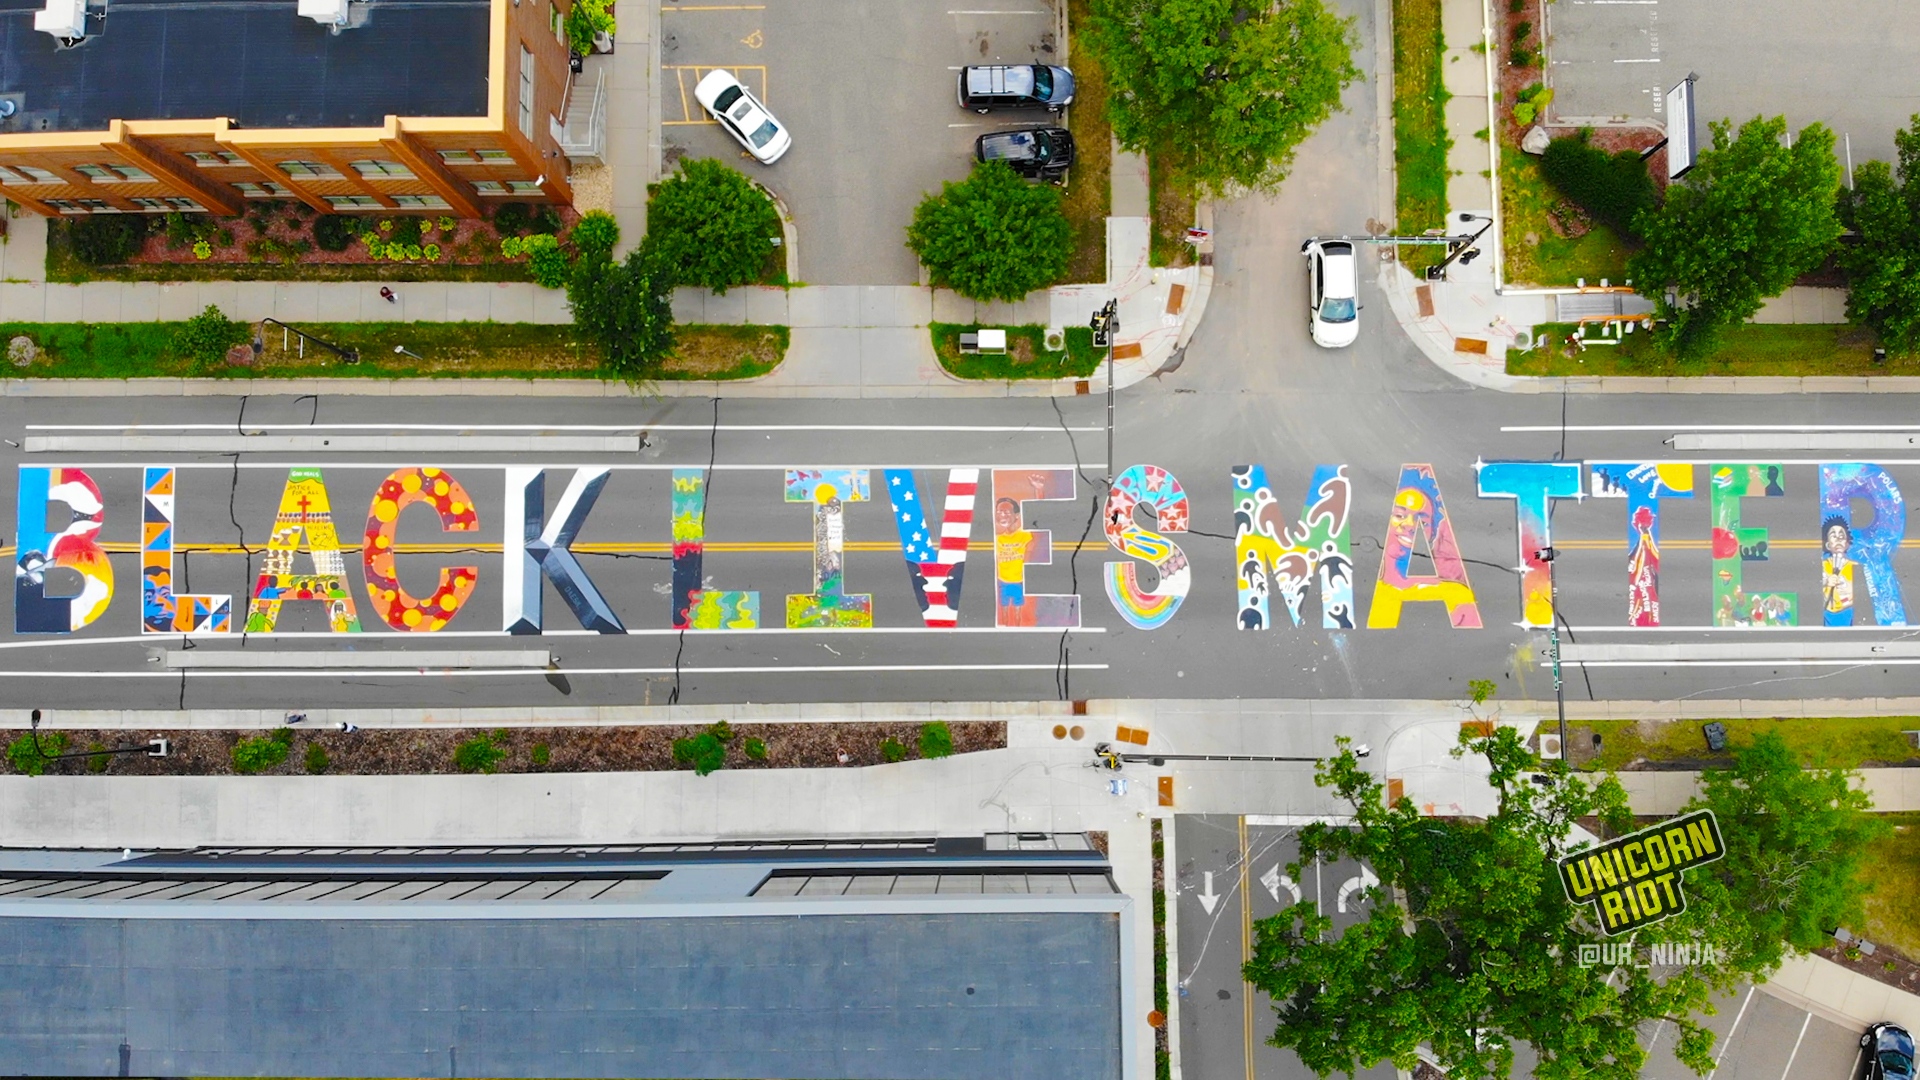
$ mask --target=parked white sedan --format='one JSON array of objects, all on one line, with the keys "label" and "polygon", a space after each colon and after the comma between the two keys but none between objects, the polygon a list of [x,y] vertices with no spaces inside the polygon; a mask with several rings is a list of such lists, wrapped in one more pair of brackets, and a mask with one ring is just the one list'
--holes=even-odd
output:
[{"label": "parked white sedan", "polygon": [[789,133],[770,113],[728,70],[716,69],[706,74],[696,86],[695,95],[702,107],[761,163],[772,164],[792,146]]}]

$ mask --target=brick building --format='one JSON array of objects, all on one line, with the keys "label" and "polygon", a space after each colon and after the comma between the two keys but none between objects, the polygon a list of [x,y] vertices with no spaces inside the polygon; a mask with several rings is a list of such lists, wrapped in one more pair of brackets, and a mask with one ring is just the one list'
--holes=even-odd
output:
[{"label": "brick building", "polygon": [[238,215],[248,199],[297,199],[321,211],[381,210],[479,215],[501,200],[570,204],[567,152],[593,141],[566,126],[569,98],[597,94],[597,86],[575,86],[562,24],[569,0],[44,0],[45,8],[0,20],[0,196],[45,215],[183,210]]}]

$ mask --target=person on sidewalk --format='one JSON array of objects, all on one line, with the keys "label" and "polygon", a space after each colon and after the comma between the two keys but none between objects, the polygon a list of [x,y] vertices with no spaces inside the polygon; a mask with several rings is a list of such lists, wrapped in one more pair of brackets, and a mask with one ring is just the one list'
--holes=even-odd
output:
[{"label": "person on sidewalk", "polygon": [[380,294],[388,303],[397,303],[397,294],[389,286],[382,286],[380,290]]},{"label": "person on sidewalk", "polygon": [[284,724],[288,726],[296,725],[303,722],[308,718],[307,714],[298,712],[287,712],[284,718]]},{"label": "person on sidewalk", "polygon": [[339,731],[346,733],[355,733],[361,730],[359,726],[351,723],[342,721],[337,726]]}]

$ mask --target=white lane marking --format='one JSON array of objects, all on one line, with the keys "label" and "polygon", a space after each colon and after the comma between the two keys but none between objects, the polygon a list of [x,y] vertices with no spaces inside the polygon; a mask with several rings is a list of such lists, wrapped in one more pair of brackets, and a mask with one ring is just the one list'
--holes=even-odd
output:
[{"label": "white lane marking", "polygon": [[1714,1068],[1708,1075],[1706,1080],[1712,1080],[1717,1072],[1721,1062],[1736,1033],[1754,993],[1755,987],[1750,985],[1749,989],[1740,1009],[1724,1040],[1722,1040],[1719,1052],[1715,1058]]},{"label": "white lane marking", "polygon": [[1660,425],[1569,425],[1564,428],[1556,425],[1528,425],[1502,426],[1499,430],[1503,432],[1530,433],[1589,432],[1632,432],[1685,430],[1698,432],[1711,431],[1754,432],[1785,431],[1920,431],[1920,425],[1878,424],[1843,425],[1819,424],[1789,424],[1767,425],[1741,424],[1713,425],[1689,424],[1664,424]]},{"label": "white lane marking", "polygon": [[165,665],[169,670],[204,669],[249,669],[302,664],[314,659],[322,659],[341,668],[362,669],[404,669],[414,667],[452,668],[501,667],[546,669],[552,661],[551,651],[544,649],[508,650],[492,649],[470,650],[372,651],[331,652],[255,649],[213,649],[197,648],[193,650],[173,650],[165,654]]},{"label": "white lane marking", "polygon": [[28,435],[25,440],[25,454],[66,453],[173,454],[293,453],[327,454],[408,452],[434,454],[465,453],[496,453],[635,454],[643,448],[639,435],[533,434],[448,435],[260,434],[180,434]]},{"label": "white lane marking", "polygon": [[1920,662],[1920,641],[1898,640],[1879,642],[1782,641],[1755,640],[1739,642],[1636,644],[1565,644],[1560,649],[1562,662],[1660,661],[1703,663],[1734,660],[1792,663],[1816,660],[1871,662],[1897,658]]},{"label": "white lane marking", "polygon": [[1611,62],[1617,64],[1649,64],[1661,62],[1659,58],[1637,58],[1635,59],[1616,59]]},{"label": "white lane marking", "polygon": [[[789,464],[738,464],[734,463],[700,464],[583,462],[548,462],[541,467],[550,470],[583,469],[604,469],[614,471],[665,471],[691,468],[716,471],[757,471],[863,469],[943,470],[958,467],[977,467],[990,470],[1022,471],[1075,470],[1075,463],[1027,463],[989,464],[944,462],[907,464],[863,462],[836,464],[817,461],[799,461]],[[407,468],[438,467],[448,471],[501,470],[526,466],[526,462],[495,463],[481,462],[425,462],[414,460],[383,462],[327,462],[326,467],[332,470],[391,470]],[[314,467],[315,461],[292,461],[187,462],[167,466],[179,470],[197,469],[227,471],[237,468],[279,470]],[[58,467],[81,469],[115,469],[143,467],[141,461],[111,461],[77,462],[61,461]],[[1088,460],[1077,464],[1080,470],[1105,469],[1107,463]]]},{"label": "white lane marking", "polygon": [[1045,10],[949,10],[946,14],[953,15],[1040,15],[1051,14]]},{"label": "white lane marking", "polygon": [[[655,424],[585,425],[506,424],[323,423],[317,424],[248,424],[248,431],[302,430],[454,431],[603,432],[712,431],[716,426],[705,424]],[[1057,425],[892,425],[718,424],[718,431],[781,432],[861,432],[1034,433],[1039,434],[1060,433],[1063,429]],[[235,423],[213,424],[136,424],[110,425],[28,424],[24,430],[69,431],[233,431]],[[1076,432],[1103,432],[1102,426],[1083,426],[1064,429]]]},{"label": "white lane marking", "polygon": [[1054,671],[1105,671],[1110,665],[1067,663],[1022,664],[748,666],[730,667],[653,667],[527,669],[434,669],[382,671],[316,669],[221,671],[195,670],[169,671],[54,672],[0,671],[0,678],[115,679],[161,678],[170,680],[218,678],[277,678],[301,676],[366,679],[415,677],[548,675],[658,675],[689,674],[736,675],[767,674],[928,673]]},{"label": "white lane marking", "polygon": [[1803,1024],[1789,1057],[1782,1075],[1782,1080],[1786,1080],[1791,1073],[1791,1069],[1811,1020],[1811,1014],[1809,1011],[1803,1020]]},{"label": "white lane marking", "polygon": [[1563,659],[1563,663],[1587,668],[1698,667],[1841,667],[1910,666],[1920,663],[1920,659],[1861,659],[1831,660],[1725,660],[1695,661],[1691,660],[1603,661],[1592,660],[1568,661]]},{"label": "white lane marking", "polygon": [[[509,638],[517,636],[502,630],[439,631],[423,633],[376,630],[353,634],[339,634],[328,631],[275,631],[271,633],[195,634],[191,639],[197,649],[226,642],[268,642],[279,639],[330,640],[346,644],[365,641],[411,641],[424,643],[427,639],[452,638]],[[903,626],[862,628],[850,627],[810,628],[767,627],[754,629],[721,628],[685,631],[692,638],[725,635],[798,635],[802,634],[853,635],[1018,634],[1059,634],[1063,627],[949,627]],[[176,634],[83,637],[51,635],[39,640],[0,641],[0,650],[24,649],[63,646],[140,643],[158,648],[186,639]],[[607,634],[585,629],[544,630],[538,637],[617,638],[623,636],[678,636],[684,631],[674,628],[629,628],[623,634]],[[1105,627],[1066,628],[1077,634],[1105,634]]]},{"label": "white lane marking", "polygon": [[1748,451],[1789,450],[1797,451],[1820,450],[1874,450],[1909,449],[1920,446],[1920,435],[1894,432],[1854,433],[1837,433],[1808,432],[1769,434],[1720,433],[1679,433],[1671,437],[1669,444],[1677,451],[1741,450]]},{"label": "white lane marking", "polygon": [[1696,633],[1756,633],[1782,635],[1803,632],[1813,632],[1822,636],[1839,633],[1881,632],[1890,634],[1913,629],[1905,624],[1888,625],[1861,625],[1834,627],[1811,625],[1793,627],[1759,626],[1665,625],[1655,627],[1618,625],[1565,626],[1572,634],[1601,633],[1665,634]]}]

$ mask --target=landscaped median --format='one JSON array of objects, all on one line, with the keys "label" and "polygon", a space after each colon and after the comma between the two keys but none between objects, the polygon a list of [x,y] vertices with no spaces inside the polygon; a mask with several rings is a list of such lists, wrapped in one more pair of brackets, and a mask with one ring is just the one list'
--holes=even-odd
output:
[{"label": "landscaped median", "polygon": [[956,378],[978,380],[1041,380],[1088,377],[1106,356],[1105,350],[1093,347],[1091,329],[1084,327],[1069,327],[1064,332],[1064,351],[1046,349],[1045,328],[1035,325],[1005,327],[1007,346],[1005,353],[961,353],[960,334],[980,331],[980,326],[934,322],[929,327],[935,352],[943,368]]},{"label": "landscaped median", "polygon": [[[0,339],[7,342],[12,377],[104,379],[204,377],[243,380],[257,378],[361,377],[383,379],[481,377],[537,379],[599,377],[601,362],[594,343],[576,325],[515,323],[300,323],[299,330],[361,355],[360,363],[352,364],[278,326],[261,326],[227,321],[217,314],[190,322],[0,324]],[[786,326],[689,324],[674,327],[676,344],[655,378],[669,380],[738,380],[767,374],[783,360],[790,339]],[[249,346],[256,331],[264,348],[256,358]]]},{"label": "landscaped median", "polygon": [[[8,771],[25,774],[187,776],[228,775],[392,775],[693,770],[705,775],[723,768],[823,768],[884,764],[1006,747],[1006,724],[997,721],[810,723],[669,726],[576,727],[475,730],[408,728],[342,731],[332,724],[297,725],[256,732],[221,730],[45,730],[12,738],[5,751]],[[168,757],[104,753],[111,748],[142,745],[164,736],[172,749]],[[92,756],[47,760],[58,755],[91,752]]]},{"label": "landscaped median", "polygon": [[1535,326],[1536,347],[1528,351],[1508,350],[1506,373],[1519,376],[1636,377],[1709,376],[1920,376],[1920,356],[1896,357],[1876,362],[1873,332],[1862,327],[1840,324],[1746,324],[1726,330],[1714,351],[1698,359],[1681,359],[1643,329],[1603,344],[1580,344],[1575,324],[1561,323]]},{"label": "landscaped median", "polygon": [[[1396,234],[1416,235],[1445,226],[1450,140],[1446,130],[1445,108],[1450,96],[1444,85],[1444,47],[1440,0],[1393,0],[1394,65],[1393,102],[1396,172]],[[1403,263],[1416,274],[1442,257],[1435,245],[1407,245],[1398,252]]]}]

